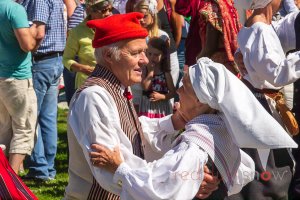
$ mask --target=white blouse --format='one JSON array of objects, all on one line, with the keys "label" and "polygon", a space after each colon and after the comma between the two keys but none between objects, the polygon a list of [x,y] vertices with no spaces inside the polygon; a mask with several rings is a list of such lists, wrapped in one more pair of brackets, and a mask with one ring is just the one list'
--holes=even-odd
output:
[{"label": "white blouse", "polygon": [[[188,141],[183,141],[170,150],[160,159],[156,161],[148,163],[143,167],[134,169],[132,168],[124,162],[119,166],[114,176],[114,182],[122,185],[121,200],[160,200],[164,199],[169,200],[189,200],[195,197],[203,180],[204,174],[204,166],[208,159],[208,154],[196,144]],[[241,162],[234,180],[234,186],[228,191],[228,195],[236,194],[241,191],[242,187],[253,180],[255,171],[253,161],[247,154],[240,150],[241,156]]]},{"label": "white blouse", "polygon": [[240,50],[243,55],[243,60],[248,73],[244,78],[248,80],[254,87],[260,89],[267,88],[274,89],[278,89],[283,86],[293,82],[300,78],[300,52],[291,53],[286,57],[278,37],[272,25],[268,25],[261,22],[257,22],[250,27],[243,27],[238,35],[238,42]]},{"label": "white blouse", "polygon": [[287,15],[283,18],[278,21],[273,21],[272,24],[278,36],[281,43],[283,49],[285,53],[296,48],[296,40],[295,25],[295,21],[297,17],[300,13],[299,11],[295,11],[297,12],[293,12]]}]

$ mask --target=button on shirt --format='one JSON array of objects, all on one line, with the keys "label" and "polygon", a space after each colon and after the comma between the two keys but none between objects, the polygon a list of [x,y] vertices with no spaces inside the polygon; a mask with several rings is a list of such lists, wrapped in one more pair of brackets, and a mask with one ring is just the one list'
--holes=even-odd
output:
[{"label": "button on shirt", "polygon": [[45,36],[41,44],[36,53],[37,54],[46,54],[49,52],[61,52],[64,50],[66,38],[66,31],[64,17],[63,12],[64,14],[64,8],[62,0],[24,0],[20,2],[25,8],[28,16],[28,20],[33,22],[36,21],[42,22],[46,25],[45,32]]}]

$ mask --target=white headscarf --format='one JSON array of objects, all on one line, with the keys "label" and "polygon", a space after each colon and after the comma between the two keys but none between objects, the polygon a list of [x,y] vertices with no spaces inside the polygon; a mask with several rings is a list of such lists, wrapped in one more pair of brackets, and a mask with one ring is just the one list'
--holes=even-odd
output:
[{"label": "white headscarf", "polygon": [[267,6],[272,0],[236,0],[234,1],[234,5],[238,10],[238,8],[241,9],[254,9],[263,8]]},{"label": "white headscarf", "polygon": [[193,88],[200,102],[208,104],[210,107],[220,111],[227,128],[232,135],[239,147],[244,148],[270,149],[281,148],[297,148],[297,144],[293,140],[281,126],[265,109],[257,100],[251,92],[241,81],[225,68],[222,64],[216,63],[207,58],[200,58],[194,66],[189,67],[189,74]]}]

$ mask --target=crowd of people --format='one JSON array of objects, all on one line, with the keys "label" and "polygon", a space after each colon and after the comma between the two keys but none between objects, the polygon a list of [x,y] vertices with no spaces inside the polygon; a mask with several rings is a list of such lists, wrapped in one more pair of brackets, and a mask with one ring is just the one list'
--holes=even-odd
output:
[{"label": "crowd of people", "polygon": [[[69,180],[65,190],[64,199],[137,200],[181,199],[225,199],[232,200],[255,199],[300,199],[300,152],[298,148],[300,141],[299,131],[300,115],[300,0],[294,0],[1,0],[0,5],[0,21],[4,23],[0,30],[0,133],[0,170],[0,199],[37,199],[34,195],[21,180],[50,181],[56,178],[55,160],[57,149],[57,112],[59,85],[62,78],[69,107],[68,120]],[[22,169],[25,162],[28,173],[21,178],[17,176]]]}]

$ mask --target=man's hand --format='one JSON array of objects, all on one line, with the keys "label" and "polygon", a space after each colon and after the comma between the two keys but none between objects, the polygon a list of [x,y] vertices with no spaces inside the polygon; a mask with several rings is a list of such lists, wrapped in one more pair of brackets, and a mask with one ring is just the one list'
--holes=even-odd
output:
[{"label": "man's hand", "polygon": [[213,176],[207,166],[204,166],[204,178],[201,184],[198,192],[196,196],[197,198],[201,199],[205,199],[211,195],[213,191],[217,190],[220,182],[220,180],[217,176]]},{"label": "man's hand", "polygon": [[121,157],[119,147],[114,148],[113,151],[101,145],[96,144],[92,144],[91,147],[93,151],[94,152],[90,152],[90,156],[92,165],[105,169],[113,173],[115,173],[115,172],[119,166],[123,161]]},{"label": "man's hand", "polygon": [[247,73],[247,71],[243,61],[243,56],[241,52],[237,52],[236,54],[235,52],[234,59],[236,64],[237,64],[239,71],[242,76],[245,76]]}]

